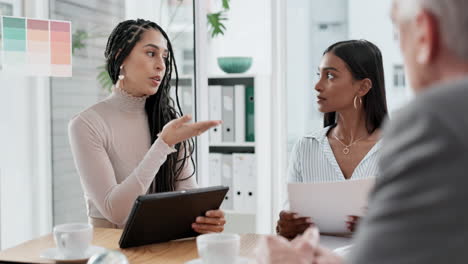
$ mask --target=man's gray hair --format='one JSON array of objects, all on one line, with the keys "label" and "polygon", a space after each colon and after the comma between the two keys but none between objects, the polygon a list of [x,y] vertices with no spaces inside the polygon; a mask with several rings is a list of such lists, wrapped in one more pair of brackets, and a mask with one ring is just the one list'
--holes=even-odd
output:
[{"label": "man's gray hair", "polygon": [[404,17],[415,16],[421,8],[430,12],[436,16],[439,22],[439,29],[444,43],[446,47],[463,60],[468,61],[468,1],[466,0],[398,0],[400,14]]}]

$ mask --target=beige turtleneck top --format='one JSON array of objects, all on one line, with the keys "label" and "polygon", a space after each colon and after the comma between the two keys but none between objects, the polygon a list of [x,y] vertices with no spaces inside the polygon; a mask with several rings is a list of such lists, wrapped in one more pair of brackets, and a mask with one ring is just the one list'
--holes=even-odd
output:
[{"label": "beige turtleneck top", "polygon": [[[145,109],[146,97],[134,97],[121,89],[115,88],[113,92],[109,97],[78,114],[69,122],[69,135],[71,148],[84,192],[88,215],[91,222],[113,223],[114,227],[122,228],[125,224],[134,202],[138,196],[146,193],[161,165],[166,161],[167,155],[177,151],[170,147],[159,137],[152,145]],[[197,188],[195,175],[185,180],[176,182],[176,190]],[[179,178],[187,178],[193,173],[192,163],[188,160]],[[103,223],[102,227],[109,226]]]}]

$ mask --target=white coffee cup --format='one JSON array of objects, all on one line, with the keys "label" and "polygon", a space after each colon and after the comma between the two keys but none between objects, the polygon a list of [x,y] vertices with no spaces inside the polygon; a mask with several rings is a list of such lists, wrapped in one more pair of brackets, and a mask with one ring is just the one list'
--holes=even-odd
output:
[{"label": "white coffee cup", "polygon": [[240,236],[236,234],[222,233],[213,233],[209,234],[205,234],[198,236],[196,240],[198,252],[199,255],[202,260],[203,264],[217,264],[221,263],[226,264],[235,264],[237,259],[239,255],[240,245]]},{"label": "white coffee cup", "polygon": [[54,227],[53,231],[55,243],[60,253],[66,258],[82,258],[85,254],[91,243],[93,238],[93,229],[92,225],[85,223],[70,223],[59,225]]}]

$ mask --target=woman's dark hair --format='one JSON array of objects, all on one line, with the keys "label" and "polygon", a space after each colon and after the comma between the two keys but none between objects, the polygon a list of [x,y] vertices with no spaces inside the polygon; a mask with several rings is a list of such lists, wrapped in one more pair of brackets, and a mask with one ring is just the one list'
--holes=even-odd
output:
[{"label": "woman's dark hair", "polygon": [[[156,94],[150,96],[146,99],[145,108],[148,118],[149,127],[152,144],[158,139],[158,134],[168,122],[183,115],[178,98],[178,72],[171,43],[166,33],[160,26],[153,22],[141,19],[135,20],[127,20],[118,24],[109,36],[105,52],[105,56],[107,64],[107,70],[113,83],[117,83],[120,67],[125,59],[130,53],[145,31],[153,29],[159,31],[166,39],[169,53],[165,61],[166,70],[162,81]],[[178,179],[187,161],[192,163],[195,169],[195,165],[192,156],[194,149],[193,139],[177,143],[175,147],[177,151],[169,155],[165,163],[161,166],[154,179],[147,193],[174,191],[176,181],[186,180],[188,178]],[[174,106],[174,100],[170,97],[171,81],[173,70],[175,73],[175,92],[178,112]],[[189,177],[193,177],[195,170],[194,171]],[[183,155],[179,154],[183,151]]]},{"label": "woman's dark hair", "polygon": [[[362,104],[366,116],[365,120],[368,133],[372,133],[378,128],[380,128],[388,112],[387,108],[383,65],[381,52],[377,46],[370,42],[365,40],[349,40],[335,43],[326,49],[323,55],[330,52],[345,62],[352,75],[353,79],[358,80],[362,80],[366,78],[370,79],[372,83],[372,87],[366,95],[362,97]],[[324,127],[336,125],[336,112],[330,112],[324,114]]]}]

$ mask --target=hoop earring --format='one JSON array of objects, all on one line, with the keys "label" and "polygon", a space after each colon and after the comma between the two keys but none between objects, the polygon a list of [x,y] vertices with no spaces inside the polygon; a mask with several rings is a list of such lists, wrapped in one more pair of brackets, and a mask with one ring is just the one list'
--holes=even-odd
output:
[{"label": "hoop earring", "polygon": [[354,108],[357,110],[358,109],[356,101],[357,98],[359,98],[359,102],[362,107],[362,101],[361,97],[355,96],[354,99]]}]

